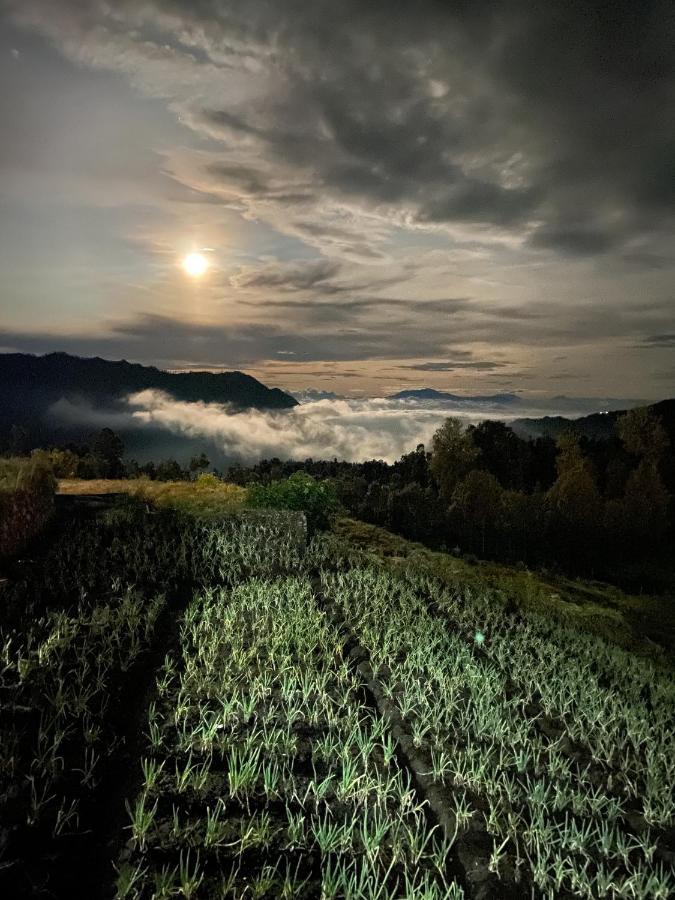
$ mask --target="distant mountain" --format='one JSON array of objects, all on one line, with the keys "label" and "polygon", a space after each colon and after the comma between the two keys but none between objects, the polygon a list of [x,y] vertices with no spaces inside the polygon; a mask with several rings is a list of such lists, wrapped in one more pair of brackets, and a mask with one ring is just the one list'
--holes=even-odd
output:
[{"label": "distant mountain", "polygon": [[[555,438],[563,431],[570,430],[590,438],[599,439],[607,439],[614,436],[616,421],[627,410],[613,410],[605,412],[599,412],[573,419],[560,416],[545,416],[541,418],[518,418],[509,423],[511,428],[522,437],[526,438],[547,436]],[[648,406],[660,418],[669,435],[672,447],[675,447],[675,399],[668,399]]]},{"label": "distant mountain", "polygon": [[317,389],[308,388],[300,391],[289,391],[288,393],[300,403],[316,402],[323,400],[344,400],[344,396],[335,393],[331,391],[325,391]]},{"label": "distant mountain", "polygon": [[217,373],[201,372],[170,373],[153,367],[121,361],[110,361],[96,357],[86,359],[62,353],[52,353],[42,356],[23,354],[0,354],[0,431],[17,424],[40,433],[49,427],[45,422],[48,410],[60,400],[87,404],[96,409],[114,410],[127,395],[148,389],[162,390],[180,401],[228,403],[238,409],[283,409],[297,406],[297,401],[279,389],[270,389],[252,377],[238,371]]},{"label": "distant mountain", "polygon": [[645,399],[589,396],[578,396],[556,395],[549,398],[528,398],[527,405],[531,408],[540,409],[550,415],[558,415],[575,419],[580,417],[597,413],[605,414],[614,411],[623,412],[630,408],[648,405],[649,401]]},{"label": "distant mountain", "polygon": [[429,388],[404,390],[390,396],[386,399],[399,400],[438,401],[443,402],[466,403],[480,403],[488,405],[509,405],[516,402],[520,402],[520,398],[515,394],[507,393],[491,395],[480,395],[474,396],[458,395]]}]

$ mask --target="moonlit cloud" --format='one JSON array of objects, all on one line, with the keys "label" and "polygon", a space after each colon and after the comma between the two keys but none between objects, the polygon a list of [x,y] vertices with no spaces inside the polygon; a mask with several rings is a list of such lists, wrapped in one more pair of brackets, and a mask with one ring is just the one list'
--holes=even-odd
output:
[{"label": "moonlit cloud", "polygon": [[441,410],[411,410],[400,404],[384,400],[353,401],[343,400],[325,400],[304,404],[289,411],[287,415],[256,411],[233,415],[223,405],[182,403],[156,391],[146,391],[129,398],[133,420],[148,426],[160,426],[171,432],[213,441],[227,456],[247,460],[276,456],[283,459],[328,458],[334,457],[352,461],[380,458],[391,462],[421,441],[428,440],[447,414]]},{"label": "moonlit cloud", "polygon": [[516,401],[505,408],[502,404],[478,401],[448,402],[431,401],[421,402],[387,399],[303,398],[300,406],[277,412],[254,410],[235,412],[224,404],[179,401],[161,391],[147,390],[129,396],[123,408],[114,410],[94,409],[83,403],[61,400],[50,409],[52,420],[71,425],[85,425],[93,429],[108,426],[127,434],[135,432],[163,433],[169,438],[188,439],[211,455],[228,462],[239,461],[247,462],[274,457],[283,459],[332,458],[356,462],[371,459],[382,459],[391,463],[420,443],[429,444],[435,431],[448,416],[456,416],[468,424],[491,418],[505,420],[561,409],[568,415],[581,415],[591,410],[624,408],[640,401],[611,398],[564,398]]},{"label": "moonlit cloud", "polygon": [[[498,404],[474,403],[419,403],[380,399],[357,400],[325,399],[303,403],[295,408],[274,413],[256,410],[234,414],[225,406],[218,404],[180,402],[159,391],[143,391],[128,398],[132,420],[145,426],[160,427],[172,433],[210,441],[228,457],[245,460],[275,457],[283,459],[334,458],[350,461],[381,459],[391,463],[420,443],[430,445],[432,435],[449,415],[459,416],[466,424],[492,418],[504,420],[542,412],[541,408],[519,405],[511,413]],[[572,411],[582,413],[586,404],[582,401],[562,403]],[[616,408],[626,402],[594,398],[595,403],[604,403],[604,408]]]}]

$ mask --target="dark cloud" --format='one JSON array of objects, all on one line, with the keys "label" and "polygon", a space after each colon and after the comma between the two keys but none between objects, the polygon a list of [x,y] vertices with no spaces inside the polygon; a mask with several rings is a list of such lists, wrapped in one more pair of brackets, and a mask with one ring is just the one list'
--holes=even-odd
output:
[{"label": "dark cloud", "polygon": [[319,290],[323,292],[338,292],[347,290],[346,287],[335,284],[333,280],[340,272],[341,266],[340,262],[324,259],[310,262],[286,264],[273,263],[263,267],[244,269],[229,279],[233,286],[241,288],[268,288],[298,291]]},{"label": "dark cloud", "polygon": [[[44,0],[14,0],[15,17],[71,40],[80,39],[89,58],[105,56],[96,42],[117,40],[127,48],[126,66],[136,64],[150,81],[159,62],[192,71],[196,80],[215,66],[228,73],[249,66],[251,80],[266,79],[266,91],[256,96],[226,97],[218,107],[214,91],[192,89],[192,109],[192,124],[249,146],[249,155],[206,165],[209,174],[253,197],[276,195],[289,172],[302,173],[308,191],[279,193],[291,203],[323,192],[325,197],[353,198],[360,203],[403,207],[419,222],[474,223],[533,232],[532,245],[579,256],[608,252],[648,227],[671,229],[675,212],[675,124],[671,115],[675,68],[675,16],[669,0],[622,0],[610,6],[598,0],[535,4],[519,0],[496,5],[488,2],[445,4],[427,0],[414,4],[315,1],[230,0],[227,4],[181,0],[117,3],[113,12],[102,4],[62,0],[60,18]],[[256,161],[277,166],[274,179]]]},{"label": "dark cloud", "polygon": [[559,225],[553,224],[540,227],[536,229],[530,238],[530,245],[537,248],[554,249],[561,253],[582,256],[590,256],[606,252],[616,246],[620,241],[620,237],[600,228],[593,227],[584,222]]},{"label": "dark cloud", "polygon": [[[245,266],[229,278],[229,284],[236,288],[258,291],[265,302],[269,302],[269,293],[280,291],[284,293],[306,293],[312,297],[351,294],[380,290],[394,284],[399,285],[411,276],[404,271],[391,275],[383,274],[381,266],[359,272],[360,276],[357,280],[343,262],[336,260],[318,259],[305,261],[284,262],[273,262],[260,266]],[[273,305],[294,305],[293,301],[274,301]],[[297,304],[307,306],[307,300],[302,300]]]},{"label": "dark cloud", "polygon": [[567,371],[546,376],[548,380],[574,381],[580,379],[587,379],[590,377],[587,373],[571,371]]},{"label": "dark cloud", "polygon": [[466,298],[442,298],[431,300],[416,300],[375,295],[371,296],[343,299],[333,302],[322,301],[309,304],[306,299],[287,299],[267,301],[265,305],[279,308],[305,310],[316,309],[323,310],[330,314],[338,314],[342,311],[347,312],[363,311],[374,309],[398,309],[407,311],[414,315],[459,313],[470,308],[471,302]]},{"label": "dark cloud", "polygon": [[495,372],[487,372],[486,377],[493,381],[501,382],[504,390],[520,381],[525,380],[538,378],[538,375],[530,371],[512,371],[507,373]]},{"label": "dark cloud", "polygon": [[[396,329],[406,326],[405,330],[399,332],[400,355],[407,357],[415,355],[404,345],[406,340],[418,341],[422,334],[436,332],[439,324],[449,317],[456,317],[472,306],[467,298],[444,298],[432,300],[415,300],[382,296],[349,296],[335,301],[298,299],[287,299],[260,301],[243,301],[244,305],[260,308],[261,304],[269,311],[284,311],[295,316],[306,328],[316,324],[331,325],[342,325],[349,324],[355,327],[381,329],[382,325],[373,325],[373,317],[380,322],[385,315],[392,337]],[[335,291],[328,290],[329,295]]]},{"label": "dark cloud", "polygon": [[400,366],[396,368],[418,371],[437,372],[445,372],[463,369],[474,369],[480,371],[488,371],[505,367],[509,364],[502,362],[460,359],[446,362],[428,362],[416,364]]},{"label": "dark cloud", "polygon": [[484,223],[500,226],[524,224],[536,208],[536,200],[542,192],[539,188],[505,188],[490,182],[463,179],[454,190],[446,190],[438,199],[430,199],[418,214],[421,221],[434,222],[461,221]]},{"label": "dark cloud", "polygon": [[380,327],[367,330],[329,328],[301,334],[294,330],[271,324],[251,324],[235,327],[194,324],[156,315],[145,315],[128,322],[118,324],[105,335],[56,336],[50,332],[20,333],[0,329],[0,345],[12,350],[40,353],[55,349],[76,354],[149,361],[166,366],[223,366],[230,368],[253,365],[282,355],[291,357],[294,362],[357,360],[397,358],[407,354],[419,357],[439,354],[445,350],[445,337],[431,332],[418,332],[414,329],[384,329]]},{"label": "dark cloud", "polygon": [[672,268],[675,266],[675,259],[663,253],[658,253],[643,249],[622,252],[620,257],[621,261],[629,267],[638,270],[646,270],[650,269],[657,270]]},{"label": "dark cloud", "polygon": [[642,346],[654,348],[664,348],[675,347],[675,332],[671,333],[658,334],[645,337]]},{"label": "dark cloud", "polygon": [[[574,255],[593,255],[617,248],[647,227],[672,228],[674,207],[675,126],[669,114],[675,77],[675,16],[669,2],[531,4],[523,1],[500,4],[368,4],[343,3],[281,4],[255,3],[255,39],[275,45],[286,89],[259,109],[206,111],[205,116],[228,131],[252,137],[283,162],[316,172],[316,182],[332,192],[387,205],[404,205],[423,222],[471,222],[500,227],[533,228],[532,245]],[[226,26],[251,36],[234,3]]]}]

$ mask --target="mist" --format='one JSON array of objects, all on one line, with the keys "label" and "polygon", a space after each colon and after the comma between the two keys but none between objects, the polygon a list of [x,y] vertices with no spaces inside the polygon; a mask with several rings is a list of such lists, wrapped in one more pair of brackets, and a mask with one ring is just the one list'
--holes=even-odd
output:
[{"label": "mist", "polygon": [[554,410],[542,404],[518,404],[507,412],[503,407],[480,404],[425,403],[378,398],[360,399],[323,399],[304,403],[292,409],[279,411],[237,410],[227,404],[179,401],[162,391],[148,390],[130,395],[118,408],[107,410],[64,399],[51,408],[51,417],[63,423],[97,429],[107,426],[121,433],[129,455],[143,462],[171,456],[186,463],[192,455],[204,450],[215,465],[221,466],[236,462],[248,463],[271,457],[283,459],[332,458],[355,462],[376,458],[392,462],[421,443],[429,445],[435,431],[448,416],[457,416],[467,424],[489,419],[508,421],[515,418]]},{"label": "mist", "polygon": [[376,458],[392,462],[418,443],[428,441],[448,413],[437,409],[412,410],[403,404],[381,399],[359,400],[325,400],[304,404],[289,410],[271,412],[258,410],[235,412],[221,404],[180,402],[161,392],[145,391],[129,397],[132,420],[144,426],[160,426],[169,432],[209,441],[228,457],[236,460],[252,461],[267,457],[278,457],[282,459],[333,458],[356,462]]}]

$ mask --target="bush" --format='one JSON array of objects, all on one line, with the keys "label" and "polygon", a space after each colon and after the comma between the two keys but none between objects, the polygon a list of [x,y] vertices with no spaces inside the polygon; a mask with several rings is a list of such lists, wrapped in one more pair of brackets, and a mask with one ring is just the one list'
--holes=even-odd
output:
[{"label": "bush", "polygon": [[196,485],[200,488],[219,488],[222,483],[218,477],[212,473],[205,473],[201,472],[196,479]]},{"label": "bush", "polygon": [[11,494],[17,491],[29,491],[40,496],[53,496],[56,484],[52,468],[47,459],[37,456],[29,458],[0,458],[0,493]]},{"label": "bush", "polygon": [[20,550],[25,544],[42,530],[53,510],[53,498],[55,487],[55,480],[52,469],[45,460],[38,458],[0,459],[0,557],[13,554]]},{"label": "bush", "polygon": [[31,454],[31,458],[48,469],[52,470],[54,476],[58,479],[73,479],[77,476],[80,459],[75,453],[67,449],[54,449],[50,450],[38,449],[34,449]]},{"label": "bush", "polygon": [[297,472],[286,479],[273,481],[265,485],[261,484],[253,485],[248,489],[248,505],[255,508],[282,509],[301,511],[306,514],[308,532],[313,534],[316,530],[327,528],[339,505],[335,488],[332,482],[318,480],[303,472]]}]

